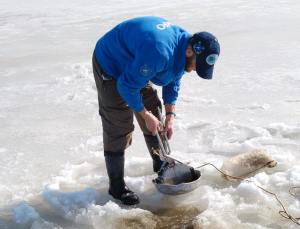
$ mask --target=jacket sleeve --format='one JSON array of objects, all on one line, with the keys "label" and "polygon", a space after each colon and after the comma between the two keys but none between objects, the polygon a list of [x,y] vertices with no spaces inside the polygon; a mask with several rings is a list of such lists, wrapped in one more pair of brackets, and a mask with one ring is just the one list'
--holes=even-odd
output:
[{"label": "jacket sleeve", "polygon": [[148,84],[149,80],[155,76],[157,72],[163,71],[167,63],[166,59],[155,46],[156,45],[146,44],[139,48],[138,49],[134,59],[127,64],[126,68],[119,78],[117,83],[118,91],[122,97],[126,102],[134,111],[139,112],[144,109],[144,105],[142,102],[142,98],[140,94],[140,90]]},{"label": "jacket sleeve", "polygon": [[174,106],[177,99],[179,90],[180,90],[181,81],[182,75],[181,75],[177,77],[173,81],[165,86],[163,86],[162,95],[162,99],[163,97],[164,104],[174,104]]}]

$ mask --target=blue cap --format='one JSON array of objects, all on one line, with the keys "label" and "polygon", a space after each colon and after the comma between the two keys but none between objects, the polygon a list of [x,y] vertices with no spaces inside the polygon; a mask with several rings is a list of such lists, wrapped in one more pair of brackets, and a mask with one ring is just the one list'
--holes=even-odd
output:
[{"label": "blue cap", "polygon": [[204,79],[212,79],[213,75],[213,73],[214,65],[218,58],[220,53],[220,46],[216,37],[211,34],[207,32],[198,32],[200,33],[195,33],[189,40],[191,45],[194,52],[197,56],[196,63],[196,71],[199,76]]}]

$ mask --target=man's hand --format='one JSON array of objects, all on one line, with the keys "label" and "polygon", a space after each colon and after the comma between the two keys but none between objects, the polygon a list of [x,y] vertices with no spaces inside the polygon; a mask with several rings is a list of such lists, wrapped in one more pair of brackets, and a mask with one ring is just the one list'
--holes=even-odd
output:
[{"label": "man's hand", "polygon": [[160,129],[160,125],[158,120],[153,114],[146,110],[146,108],[145,108],[140,112],[139,113],[144,119],[146,123],[146,127],[147,127],[149,131],[151,131],[153,136],[155,136],[157,132],[158,131],[162,130]]},{"label": "man's hand", "polygon": [[[167,134],[168,140],[170,140],[173,134],[173,129],[174,115],[172,114],[168,114],[170,115],[166,115],[165,122],[165,127],[163,131],[161,133],[163,136],[166,132]],[[171,104],[165,104],[165,109],[166,113],[169,112],[175,112],[175,105]]]},{"label": "man's hand", "polygon": [[165,127],[163,131],[161,133],[163,136],[166,132],[167,134],[168,140],[170,140],[173,134],[173,127],[174,115],[167,115],[165,119]]}]

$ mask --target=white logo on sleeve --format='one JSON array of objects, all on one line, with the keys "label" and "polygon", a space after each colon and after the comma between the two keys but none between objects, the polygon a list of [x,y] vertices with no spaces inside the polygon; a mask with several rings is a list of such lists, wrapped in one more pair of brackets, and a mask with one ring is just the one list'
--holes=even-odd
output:
[{"label": "white logo on sleeve", "polygon": [[147,64],[144,64],[144,65],[140,67],[140,73],[145,76],[147,76],[151,73],[152,73],[153,70],[149,68]]}]

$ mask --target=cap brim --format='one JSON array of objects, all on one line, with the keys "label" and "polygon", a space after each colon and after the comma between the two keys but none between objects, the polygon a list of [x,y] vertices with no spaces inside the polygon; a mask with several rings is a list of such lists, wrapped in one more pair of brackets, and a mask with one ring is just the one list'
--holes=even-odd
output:
[{"label": "cap brim", "polygon": [[200,58],[197,58],[196,65],[196,71],[199,76],[204,79],[212,79],[213,75],[214,65],[203,64],[203,61],[200,60]]}]

